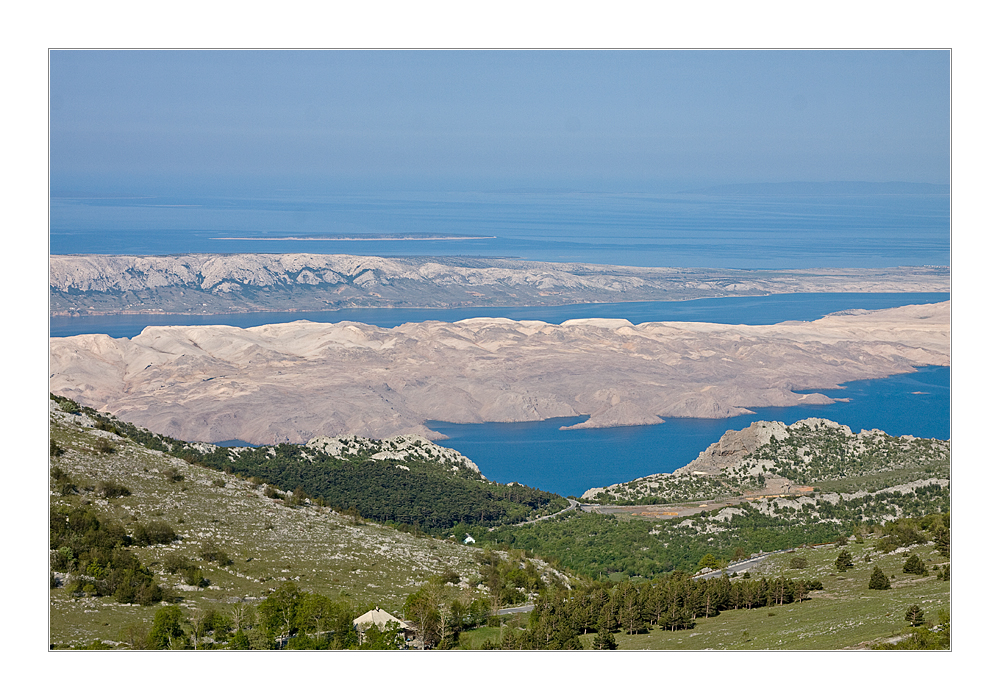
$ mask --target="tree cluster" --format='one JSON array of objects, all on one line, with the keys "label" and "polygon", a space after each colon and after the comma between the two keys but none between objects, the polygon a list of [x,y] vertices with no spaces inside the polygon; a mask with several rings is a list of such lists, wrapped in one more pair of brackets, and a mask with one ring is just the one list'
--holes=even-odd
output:
[{"label": "tree cluster", "polygon": [[164,599],[164,591],[155,581],[152,573],[128,548],[134,541],[121,524],[100,520],[90,509],[61,507],[51,509],[49,539],[51,566],[53,571],[64,572],[68,575],[67,591],[76,595],[112,596],[118,603],[136,603],[151,605]]},{"label": "tree cluster", "polygon": [[685,574],[677,574],[645,582],[622,581],[616,584],[594,582],[581,589],[567,590],[550,587],[536,604],[525,630],[518,630],[508,627],[499,640],[484,647],[494,649],[582,649],[578,635],[597,632],[592,648],[615,649],[614,633],[642,634],[657,626],[664,630],[676,631],[694,628],[698,617],[713,617],[726,610],[754,608],[790,604],[807,599],[810,592],[822,589],[820,581],[799,580],[782,577],[732,581],[725,577],[694,579]]},{"label": "tree cluster", "polygon": [[[154,433],[55,395],[49,395],[65,409],[71,408],[94,419],[97,428],[131,440],[145,447],[163,452],[201,466],[260,480],[277,496],[275,488],[292,493],[285,504],[294,507],[307,501],[325,504],[342,512],[352,511],[367,519],[388,524],[415,527],[430,533],[442,533],[457,525],[481,524],[487,527],[523,521],[537,514],[548,514],[569,504],[562,496],[518,484],[504,485],[485,480],[475,471],[465,468],[455,469],[426,457],[412,457],[405,459],[371,459],[374,448],[339,457],[298,445],[284,444],[254,448],[219,447],[206,453],[182,441]],[[173,467],[163,473],[168,481],[180,481],[185,477]]]}]

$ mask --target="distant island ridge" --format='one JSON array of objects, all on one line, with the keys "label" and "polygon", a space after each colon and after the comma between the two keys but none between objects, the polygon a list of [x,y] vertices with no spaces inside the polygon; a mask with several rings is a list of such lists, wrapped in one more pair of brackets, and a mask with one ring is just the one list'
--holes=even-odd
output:
[{"label": "distant island ridge", "polygon": [[951,185],[943,184],[907,182],[824,181],[810,182],[798,181],[777,183],[747,183],[720,185],[680,191],[677,194],[734,195],[913,195],[949,195]]},{"label": "distant island ridge", "polygon": [[828,292],[950,292],[950,268],[933,266],[874,269],[826,268],[779,270],[641,267],[541,262],[518,259],[445,256],[378,257],[357,255],[296,253],[292,254],[201,254],[158,256],[104,255],[50,255],[50,315],[77,316],[112,314],[212,314],[278,311],[327,311],[353,307],[376,308],[407,307],[437,308],[534,306],[641,301],[672,301],[715,297]]}]

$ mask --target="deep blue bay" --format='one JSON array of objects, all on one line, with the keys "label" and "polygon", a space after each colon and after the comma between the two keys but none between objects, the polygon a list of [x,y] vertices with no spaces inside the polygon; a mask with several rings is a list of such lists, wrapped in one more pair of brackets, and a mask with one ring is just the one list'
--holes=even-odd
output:
[{"label": "deep blue bay", "polygon": [[671,472],[687,464],[729,430],[740,430],[761,419],[789,424],[808,417],[826,418],[850,427],[854,431],[878,428],[890,434],[950,439],[950,367],[921,367],[914,373],[873,380],[846,382],[841,389],[817,389],[831,398],[850,399],[823,406],[753,408],[754,414],[725,419],[666,418],[660,425],[560,431],[559,427],[582,422],[586,417],[560,418],[530,423],[455,424],[428,420],[427,426],[450,437],[439,443],[457,450],[477,463],[487,478],[503,483],[516,482],[566,495],[580,495],[589,488],[620,483],[651,474]]}]

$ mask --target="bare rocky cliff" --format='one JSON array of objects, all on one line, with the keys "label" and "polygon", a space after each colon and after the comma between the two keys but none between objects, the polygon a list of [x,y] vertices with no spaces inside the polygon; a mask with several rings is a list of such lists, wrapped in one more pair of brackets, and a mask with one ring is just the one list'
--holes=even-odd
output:
[{"label": "bare rocky cliff", "polygon": [[583,427],[656,423],[663,416],[715,418],[750,413],[750,407],[830,403],[822,393],[800,394],[795,389],[834,387],[843,382],[908,372],[920,364],[950,365],[950,301],[766,326],[745,326],[699,323],[632,323],[605,319],[567,321],[561,325],[480,317],[455,323],[409,323],[390,330],[347,321],[336,324],[299,322],[244,329],[225,326],[149,327],[133,339],[113,339],[105,335],[86,335],[50,340],[50,390],[156,431],[190,441],[244,440],[251,443],[303,442],[320,435],[354,434],[377,439],[408,433],[439,438],[423,425],[429,419],[453,422],[533,421],[562,416],[590,416]]},{"label": "bare rocky cliff", "polygon": [[631,267],[539,262],[493,258],[384,258],[368,256],[301,254],[172,255],[166,256],[59,255],[50,257],[50,312],[54,315],[165,313],[207,314],[274,311],[317,311],[359,307],[431,307],[551,305],[577,303],[680,300],[705,297],[746,296],[799,292],[948,292],[950,287],[948,268],[838,269],[761,271]]}]

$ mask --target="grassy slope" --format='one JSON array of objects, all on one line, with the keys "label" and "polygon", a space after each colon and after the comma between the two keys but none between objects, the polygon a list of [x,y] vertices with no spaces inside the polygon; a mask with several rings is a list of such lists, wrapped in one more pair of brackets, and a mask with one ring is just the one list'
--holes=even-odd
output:
[{"label": "grassy slope", "polygon": [[[757,572],[771,576],[782,573],[794,577],[820,578],[825,589],[811,594],[811,600],[784,606],[724,612],[712,619],[699,618],[694,629],[674,632],[656,630],[644,635],[616,634],[619,649],[803,649],[824,650],[856,647],[864,643],[899,636],[911,629],[902,617],[910,605],[917,604],[925,613],[926,625],[937,624],[939,612],[950,609],[950,582],[938,580],[934,571],[922,577],[902,573],[903,564],[908,554],[917,553],[930,566],[949,561],[933,551],[933,544],[913,546],[907,554],[882,554],[874,551],[870,543],[851,543],[846,546],[857,565],[842,574],[835,569],[834,562],[841,550],[831,545],[769,557]],[[867,589],[873,565],[877,565],[889,576],[896,575],[892,590],[876,591]],[[805,570],[788,568],[789,559],[803,555],[810,562]],[[581,637],[584,648],[591,648],[594,634]],[[871,554],[871,564],[863,561],[866,553]]]},{"label": "grassy slope", "polygon": [[[119,520],[131,532],[137,522],[161,520],[170,524],[182,539],[174,544],[132,549],[143,563],[151,565],[159,582],[174,585],[184,598],[182,605],[188,608],[225,607],[238,597],[260,597],[283,580],[295,580],[302,589],[333,597],[345,593],[355,605],[376,603],[393,612],[400,611],[406,596],[431,577],[451,567],[465,579],[477,578],[477,551],[456,543],[414,536],[388,528],[357,523],[326,508],[311,507],[289,508],[264,497],[262,486],[256,488],[249,481],[190,464],[141,447],[132,442],[106,432],[72,426],[60,420],[51,425],[51,435],[67,452],[51,461],[70,475],[72,482],[83,488],[110,479],[128,487],[133,495],[108,501],[87,493],[65,497],[50,493],[50,504],[77,504],[88,498],[99,517]],[[62,587],[50,591],[50,634],[52,643],[88,642],[94,639],[116,640],[121,629],[136,621],[150,622],[157,608],[123,605],[106,598],[71,598]],[[198,562],[212,585],[207,589],[184,591],[180,574],[167,575],[159,563],[170,552],[178,552]],[[200,560],[198,552],[204,542],[221,546],[235,562],[223,568]],[[114,443],[115,454],[99,455],[93,447],[100,436]],[[185,476],[182,482],[170,483],[161,472],[172,466]],[[225,478],[225,487],[212,486],[212,481]]]},{"label": "grassy slope", "polygon": [[[118,519],[131,531],[136,521],[165,520],[184,538],[172,545],[132,549],[143,562],[151,565],[159,580],[177,587],[188,610],[210,607],[225,608],[238,597],[260,597],[283,580],[294,579],[304,589],[332,596],[347,594],[355,605],[378,604],[391,611],[399,611],[406,596],[431,577],[451,567],[466,579],[476,579],[477,552],[457,544],[413,536],[387,528],[357,523],[323,508],[288,508],[264,497],[262,487],[146,449],[116,435],[66,424],[64,415],[52,424],[52,435],[67,453],[52,460],[81,487],[112,479],[128,487],[134,495],[109,501],[87,494],[64,497],[51,494],[51,503],[77,503],[87,497],[101,517]],[[793,577],[821,578],[825,588],[803,604],[747,611],[730,611],[699,623],[693,630],[671,633],[657,630],[645,635],[616,635],[621,649],[836,649],[905,633],[903,611],[914,602],[923,608],[930,623],[950,605],[950,584],[932,576],[919,578],[902,574],[903,554],[881,555],[869,543],[848,545],[858,566],[842,575],[832,567],[839,550],[831,546],[805,550],[809,565],[805,570],[786,569],[791,553],[770,558],[759,572],[770,576],[784,572]],[[50,634],[53,643],[83,643],[98,639],[113,641],[131,622],[150,622],[157,608],[121,605],[107,598],[70,598],[62,588],[51,591]],[[159,563],[168,552],[179,552],[196,561],[202,543],[218,544],[235,560],[228,568],[200,562],[212,586],[204,590],[183,590],[180,575],[166,575]],[[889,575],[896,574],[893,591],[867,591],[871,566],[876,563]],[[497,627],[463,634],[463,646],[477,648],[501,632]],[[927,544],[911,548],[931,565],[946,561]],[[93,446],[102,437],[114,443],[113,455],[98,455]],[[171,466],[186,476],[183,482],[169,483],[161,473]],[[225,487],[212,486],[213,480],[225,478]],[[872,564],[863,563],[865,553],[872,553]],[[592,634],[580,640],[589,649]]]}]

